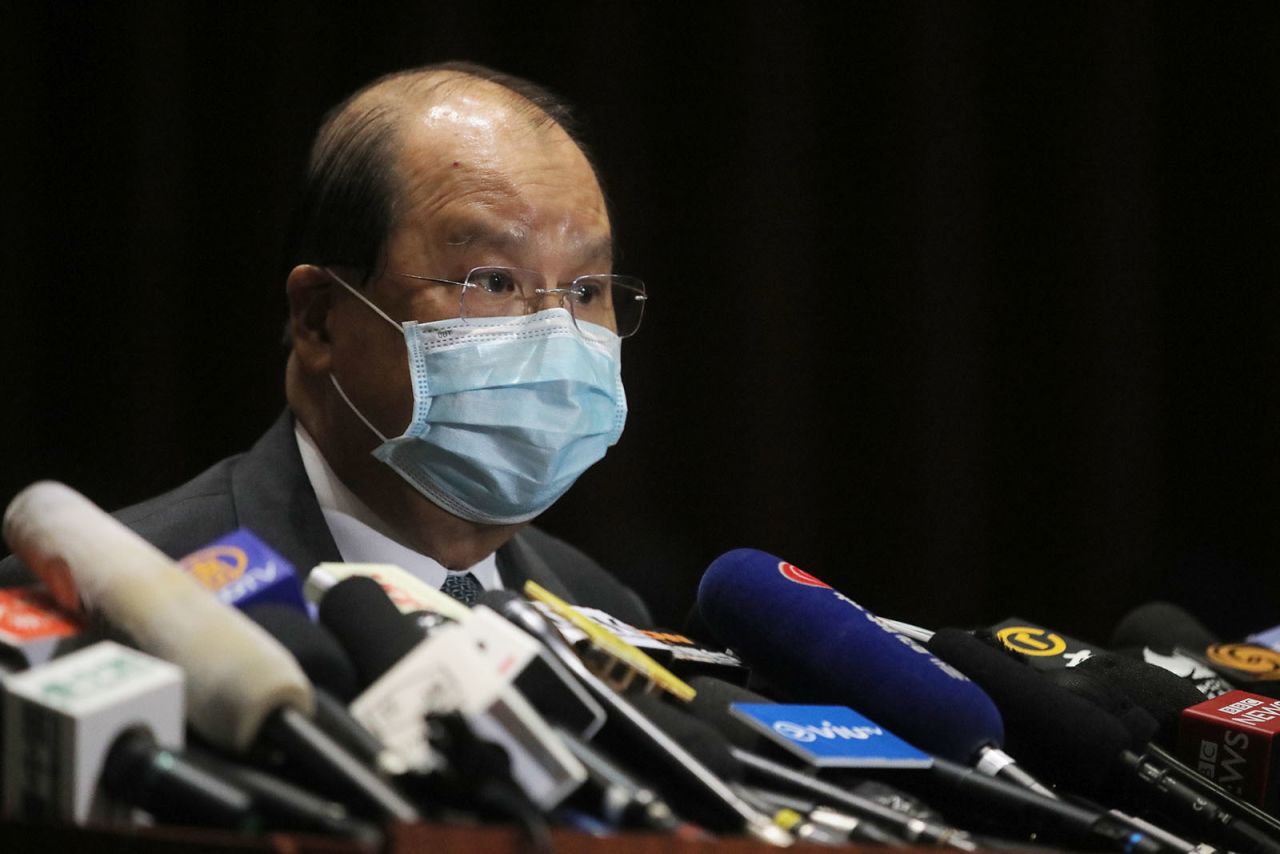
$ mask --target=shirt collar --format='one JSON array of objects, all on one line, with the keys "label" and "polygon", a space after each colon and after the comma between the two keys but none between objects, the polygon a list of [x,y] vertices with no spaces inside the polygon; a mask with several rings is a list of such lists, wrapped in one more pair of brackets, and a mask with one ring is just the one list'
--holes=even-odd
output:
[{"label": "shirt collar", "polygon": [[[389,563],[400,567],[436,588],[441,587],[450,571],[431,557],[422,554],[401,543],[387,524],[342,483],[320,452],[313,439],[300,422],[295,419],[294,432],[305,471],[318,501],[326,523],[343,560],[349,563]],[[471,572],[486,590],[503,589],[493,553],[465,571]]]}]

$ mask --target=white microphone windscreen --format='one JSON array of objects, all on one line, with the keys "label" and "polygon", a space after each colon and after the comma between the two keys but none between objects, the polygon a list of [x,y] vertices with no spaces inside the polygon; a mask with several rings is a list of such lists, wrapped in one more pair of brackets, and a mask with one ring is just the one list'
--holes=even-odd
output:
[{"label": "white microphone windscreen", "polygon": [[128,634],[139,649],[181,666],[186,674],[188,717],[193,727],[212,743],[241,752],[251,744],[266,716],[282,705],[295,708],[310,716],[314,710],[311,685],[293,657],[267,632],[201,586],[174,561],[70,487],[52,480],[30,484],[11,501],[4,514],[3,535],[11,550],[32,569],[64,607],[77,610],[81,604]]}]

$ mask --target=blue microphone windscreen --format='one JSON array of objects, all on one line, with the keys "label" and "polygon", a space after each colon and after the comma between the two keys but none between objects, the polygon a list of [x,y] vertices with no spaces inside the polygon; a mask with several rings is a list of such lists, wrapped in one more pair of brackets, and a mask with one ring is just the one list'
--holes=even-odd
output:
[{"label": "blue microphone windscreen", "polygon": [[755,671],[796,701],[849,706],[923,750],[961,763],[971,763],[982,747],[1003,745],[1003,723],[994,702],[979,686],[910,639],[881,625],[871,613],[808,573],[776,557],[755,549],[737,549],[720,556],[707,568],[698,590],[698,607],[706,623],[720,641],[736,650]]}]

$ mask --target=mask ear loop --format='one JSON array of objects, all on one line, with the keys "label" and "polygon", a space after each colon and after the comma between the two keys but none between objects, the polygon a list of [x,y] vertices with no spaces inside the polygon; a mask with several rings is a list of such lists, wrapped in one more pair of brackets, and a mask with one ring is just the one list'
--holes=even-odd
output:
[{"label": "mask ear loop", "polygon": [[354,404],[342,388],[334,375],[330,372],[329,377],[332,384],[340,396],[353,413],[384,443],[388,441],[387,437],[372,424]]},{"label": "mask ear loop", "polygon": [[[357,417],[384,443],[388,441],[387,437],[355,406],[331,371],[329,378],[332,385],[346,404]],[[324,268],[331,277],[394,327],[401,330],[401,325],[397,323],[375,304],[330,269]]]},{"label": "mask ear loop", "polygon": [[381,309],[358,290],[349,284],[329,268],[323,268],[331,277],[350,292],[354,296],[364,303],[375,312],[398,330],[402,329],[402,324],[395,321]]}]

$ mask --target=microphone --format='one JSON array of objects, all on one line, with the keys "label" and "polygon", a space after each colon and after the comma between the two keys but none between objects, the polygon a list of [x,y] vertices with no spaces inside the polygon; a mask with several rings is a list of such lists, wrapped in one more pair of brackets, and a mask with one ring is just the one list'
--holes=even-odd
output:
[{"label": "microphone", "polygon": [[588,669],[575,652],[533,604],[509,591],[486,591],[479,603],[492,609],[540,642],[551,651],[608,712],[609,720],[602,734],[638,746],[669,772],[663,781],[670,785],[681,785],[696,799],[690,808],[706,812],[705,821],[722,830],[733,828],[769,844],[784,846],[791,844],[793,837],[740,796],[722,779],[652,722],[631,702],[608,686],[602,679]]},{"label": "microphone", "polygon": [[[402,613],[381,584],[368,577],[356,574],[348,576],[328,590],[320,601],[320,617],[350,654],[361,675],[361,684],[368,687],[432,633],[425,630],[420,611]],[[486,611],[467,609],[467,619],[458,623],[483,634],[489,643],[503,644],[515,658],[503,676],[549,722],[590,739],[604,723],[605,711],[551,653],[505,621]],[[468,624],[477,616],[482,621],[476,627]],[[448,624],[436,622],[433,631]]]},{"label": "microphone", "polygon": [[613,827],[641,828],[670,833],[678,829],[681,823],[671,808],[654,789],[637,779],[601,751],[573,732],[557,728],[557,732],[565,745],[583,765],[588,775],[587,783],[571,796],[571,802],[577,802],[602,817]]},{"label": "microphone", "polygon": [[968,632],[950,627],[936,630],[927,645],[928,649],[975,680],[996,701],[1004,718],[1009,746],[1034,772],[1068,789],[1098,794],[1113,791],[1117,757],[1125,750],[1144,745],[1157,730],[1156,722],[1130,703],[1123,723],[1092,703],[1062,689],[1001,649],[994,648]]},{"label": "microphone", "polygon": [[1217,697],[1235,688],[1234,681],[1253,678],[1237,670],[1227,669],[1207,659],[1205,652],[1218,645],[1218,639],[1198,620],[1183,608],[1165,601],[1156,601],[1134,608],[1118,623],[1111,637],[1110,646],[1116,650],[1122,650],[1134,657],[1163,668],[1190,682],[1206,697]]},{"label": "microphone", "polygon": [[428,716],[458,712],[475,735],[503,747],[510,761],[510,775],[530,801],[545,811],[554,808],[585,781],[587,772],[513,683],[537,657],[539,645],[487,609],[477,609],[465,621],[439,626],[425,641],[420,626],[397,609],[380,586],[369,577],[347,577],[327,591],[320,605],[321,618],[338,631],[364,672],[379,675],[351,705],[352,714],[401,757],[408,766],[428,771],[440,765],[425,722]]},{"label": "microphone", "polygon": [[359,691],[355,672],[348,658],[331,634],[314,623],[316,608],[304,598],[301,584],[293,566],[247,528],[242,527],[182,558],[179,562],[201,585],[210,590],[225,604],[238,609],[263,628],[292,654],[316,689],[329,695],[328,699],[350,700]]},{"label": "microphone", "polygon": [[790,694],[790,699],[850,706],[930,753],[976,767],[984,773],[1004,777],[1050,797],[1055,796],[1020,769],[1002,749],[1004,730],[1001,716],[991,698],[969,678],[909,638],[884,627],[874,615],[807,572],[762,551],[738,548],[715,559],[702,578],[697,597],[700,614],[719,641],[727,643],[769,682]]},{"label": "microphone", "polygon": [[217,600],[171,560],[77,492],[60,483],[45,481],[28,486],[11,501],[4,515],[3,534],[11,549],[39,576],[63,608],[97,612],[126,633],[143,651],[180,665],[186,673],[187,716],[193,728],[203,738],[222,749],[241,754],[265,740],[312,773],[315,782],[337,784],[383,816],[412,822],[420,818],[416,808],[318,729],[310,719],[314,706],[311,687],[296,661],[259,626]]},{"label": "microphone", "polygon": [[15,671],[45,663],[53,657],[61,642],[82,632],[84,627],[82,621],[75,616],[60,609],[46,591],[34,585],[0,589],[0,659],[0,665],[4,670]]},{"label": "microphone", "polygon": [[343,701],[350,701],[358,694],[360,687],[358,677],[352,662],[334,635],[321,625],[312,622],[305,613],[290,605],[266,603],[250,605],[242,609],[243,613],[267,632],[292,654],[315,689]]},{"label": "microphone", "polygon": [[[937,632],[931,637],[929,650],[881,625],[872,615],[813,576],[760,551],[741,549],[718,558],[708,570],[699,589],[698,606],[711,630],[760,669],[768,680],[800,698],[853,706],[880,724],[887,724],[911,742],[943,758],[967,764],[976,761],[978,770],[1006,777],[1048,797],[1057,797],[1015,766],[997,746],[1003,742],[1004,724],[990,695],[970,681],[939,652]],[[1116,820],[1185,851],[1190,845],[1136,818],[1111,811]],[[944,704],[952,714],[939,718],[914,711]],[[1061,778],[1061,769],[1045,764],[1045,768]],[[1096,721],[1105,734],[1110,723]],[[1119,744],[1128,736],[1121,728]],[[1088,771],[1076,764],[1077,773]]]},{"label": "microphone", "polygon": [[[1273,697],[1280,697],[1280,654],[1264,645],[1249,643],[1224,643],[1186,610],[1168,602],[1153,602],[1133,609],[1116,627],[1114,638],[1116,645],[1144,645],[1143,658],[1182,675],[1188,670],[1198,671],[1188,677],[1208,682],[1208,690],[1197,684],[1206,697],[1217,697],[1236,687]],[[1190,659],[1190,668],[1179,659]],[[1157,653],[1167,653],[1163,662]]]},{"label": "microphone", "polygon": [[437,614],[454,621],[465,621],[471,612],[468,606],[426,583],[402,568],[392,564],[322,562],[315,567],[308,576],[304,585],[304,593],[308,601],[318,606],[331,588],[351,577],[367,577],[377,582],[399,610],[405,614],[426,613]]},{"label": "microphone", "polygon": [[[1130,824],[1110,815],[1058,799],[1049,799],[1014,783],[981,774],[965,766],[934,755],[926,771],[893,771],[897,775],[908,774],[911,779],[942,795],[976,806],[980,818],[987,820],[992,809],[1032,834],[1055,836],[1071,844],[1092,847],[1102,844],[1125,851],[1138,850],[1157,851],[1162,847],[1144,832],[1135,835]],[[812,772],[822,770],[810,765],[808,774],[796,771],[763,755],[760,745],[772,746],[784,737],[776,732],[765,737],[730,711],[733,704],[767,704],[773,701],[738,686],[710,677],[695,677],[692,681],[698,694],[687,710],[708,723],[732,742],[737,757],[749,768],[802,789],[817,781]],[[830,783],[824,783],[817,796],[848,797]],[[798,708],[787,704],[773,704],[781,710]],[[933,829],[932,836],[940,836],[946,829]]]},{"label": "microphone", "polygon": [[[677,697],[692,698],[696,692],[629,640],[639,634],[643,646],[660,654],[668,641],[659,634],[647,635],[602,611],[571,605],[533,582],[526,582],[525,593],[534,600],[530,603],[543,616],[570,658],[576,653],[582,665],[603,685],[623,693],[642,715],[650,718],[665,711],[662,706],[651,710],[652,698],[645,692],[658,689]],[[787,811],[778,812],[772,800],[761,800],[743,789],[740,765],[724,750],[716,750],[714,745],[691,745],[681,741],[679,732],[655,719],[658,728],[672,737],[712,774],[726,783],[742,800],[761,812],[774,812],[773,822],[802,841],[830,841],[835,830]],[[606,727],[603,736],[619,751],[633,750],[637,746],[634,732],[620,734],[617,727]],[[702,656],[702,651],[694,651],[700,665],[742,669],[736,657],[726,653],[723,660]],[[866,822],[855,822],[846,832],[868,841],[883,841],[885,837],[872,837]],[[696,786],[682,785],[677,781],[667,785],[677,787],[683,800],[706,798]],[[708,819],[716,824],[724,820],[712,814]],[[488,609],[483,603],[476,610]]]},{"label": "microphone", "polygon": [[408,769],[401,760],[351,715],[344,703],[358,694],[357,679],[351,662],[333,635],[292,606],[269,603],[249,606],[243,613],[264,628],[295,657],[314,686],[315,720],[319,727],[366,764],[384,774],[394,777],[407,773]]},{"label": "microphone", "polygon": [[1181,646],[1191,649],[1209,647],[1219,640],[1206,626],[1184,609],[1170,602],[1154,601],[1133,609],[1117,624],[1112,634],[1109,646],[1113,648],[1148,646],[1168,650]]},{"label": "microphone", "polygon": [[110,641],[103,641],[5,680],[3,788],[5,814],[31,821],[60,820],[83,824],[93,821],[127,820],[132,807],[142,808],[160,821],[252,831],[258,825],[252,802],[247,793],[190,763],[180,752],[184,743],[183,674],[176,666]]},{"label": "microphone", "polygon": [[[1280,834],[1280,821],[1227,791],[1207,777],[1193,770],[1165,749],[1176,750],[1184,709],[1201,703],[1204,697],[1193,685],[1173,673],[1155,665],[1107,652],[1100,653],[1075,670],[1068,681],[1054,680],[1067,689],[1089,699],[1120,694],[1138,704],[1160,723],[1160,731],[1156,741],[1146,746],[1140,757],[1125,757],[1144,784],[1170,789],[1170,796],[1182,799],[1189,809],[1218,824],[1227,825],[1227,832],[1238,836],[1229,843],[1240,850],[1248,850],[1256,843],[1250,826],[1236,821],[1233,816],[1241,816],[1270,830],[1273,835]],[[1202,770],[1212,777],[1216,769],[1210,761]],[[1196,797],[1212,802],[1211,807],[1197,806]],[[1197,755],[1197,761],[1212,760],[1214,756]],[[1218,811],[1227,818],[1215,818]]]},{"label": "microphone", "polygon": [[376,826],[351,816],[343,804],[314,794],[302,787],[263,770],[231,761],[206,749],[188,747],[186,757],[191,763],[233,783],[249,795],[257,812],[262,818],[262,827],[277,830],[307,831],[344,836],[368,845],[372,849],[379,848],[385,840],[380,829]]},{"label": "microphone", "polygon": [[1098,646],[1072,637],[1056,630],[1051,630],[1018,617],[1012,617],[990,627],[990,631],[1006,647],[1020,654],[1024,663],[1037,670],[1050,673],[1073,668],[1088,660],[1099,651]]},{"label": "microphone", "polygon": [[1201,774],[1233,794],[1262,808],[1273,815],[1280,811],[1280,776],[1275,769],[1275,752],[1280,743],[1276,736],[1280,731],[1280,700],[1243,691],[1233,691],[1184,709],[1177,753]]},{"label": "microphone", "polygon": [[426,632],[396,606],[379,583],[371,577],[354,574],[328,588],[319,600],[318,617],[321,625],[327,629],[345,651],[353,665],[360,690],[372,685],[422,641]]},{"label": "microphone", "polygon": [[[785,737],[773,738],[763,736],[732,713],[731,704],[769,705],[777,709],[803,708],[773,702],[744,688],[710,676],[699,676],[692,679],[698,694],[684,710],[671,710],[657,717],[682,743],[693,745],[706,741],[727,740],[729,753],[749,774],[789,790],[800,791],[821,803],[838,807],[878,828],[900,842],[973,849],[965,831],[902,813],[877,801],[818,780],[813,774],[802,774],[779,762],[772,761],[759,750],[761,742],[780,744],[790,741]],[[703,726],[694,728],[689,719],[700,722]]]},{"label": "microphone", "polygon": [[[641,784],[585,740],[595,734],[604,723],[604,710],[551,653],[514,626],[483,607],[467,611],[465,626],[469,629],[489,631],[488,640],[514,632],[515,639],[528,645],[538,654],[522,668],[511,667],[506,676],[512,689],[525,697],[553,726],[556,736],[585,769],[586,779],[561,806],[574,805],[600,815],[612,826],[644,827],[671,833],[679,824],[668,806],[650,787]],[[320,616],[340,633],[364,672],[380,677],[434,634],[423,630],[419,611],[403,612],[393,603],[386,586],[363,574],[330,570],[331,576],[344,575],[343,579],[326,588],[320,601]],[[412,606],[424,604],[421,597],[412,601]]]},{"label": "microphone", "polygon": [[[644,715],[677,743],[723,779],[738,784],[745,779],[747,770],[757,766],[748,764],[715,729],[655,695],[642,693],[631,693],[626,696]],[[890,809],[865,799],[845,795],[835,802],[841,807],[858,806],[853,838],[866,842],[882,842],[887,839],[938,845],[966,850],[976,850],[964,832],[904,817]],[[795,782],[786,775],[761,775],[772,784]],[[801,789],[808,794],[831,794],[818,786],[810,785]],[[799,837],[805,835],[798,829],[803,825],[793,819],[787,822]],[[898,831],[906,830],[910,835],[899,836]],[[734,785],[741,794],[742,785]]]},{"label": "microphone", "polygon": [[[1132,788],[1123,793],[1131,797],[1154,796],[1158,807],[1168,819],[1182,822],[1221,840],[1235,851],[1267,851],[1272,843],[1259,827],[1280,832],[1280,822],[1192,770],[1162,746],[1176,747],[1185,708],[1199,704],[1204,696],[1194,682],[1183,677],[1190,671],[1168,669],[1170,659],[1147,649],[1143,653],[1161,659],[1165,666],[1095,648],[1086,651],[1066,667],[1043,668],[1044,675],[1053,684],[1093,703],[1114,716],[1124,717],[1135,704],[1159,724],[1156,740],[1141,747],[1138,753],[1122,752],[1122,779]],[[1060,640],[1066,635],[1023,622],[1013,631],[1022,636],[1008,637],[1008,629],[998,628],[995,636],[1026,665],[1043,666],[1046,646],[1055,654],[1072,642]],[[1170,615],[1163,603],[1139,610],[1161,624],[1157,631],[1165,633],[1164,618]],[[1121,642],[1132,641],[1121,633]],[[1191,664],[1212,676],[1206,668]]]},{"label": "microphone", "polygon": [[[1159,726],[1154,741],[1171,749],[1176,743],[1183,709],[1201,702],[1205,697],[1195,685],[1163,667],[1111,652],[1097,650],[1089,660],[1070,671],[1061,671],[1049,677],[1058,685],[1095,702],[1115,714],[1123,703],[1136,704],[1154,719]],[[1102,699],[1105,695],[1122,697],[1123,701]]]},{"label": "microphone", "polygon": [[244,610],[252,606],[272,603],[297,609],[304,614],[309,611],[294,567],[248,529],[242,527],[181,559],[178,563],[204,587],[214,592],[218,599],[228,605]]},{"label": "microphone", "polygon": [[358,693],[357,677],[349,659],[329,632],[312,622],[315,606],[304,600],[302,588],[292,565],[246,528],[241,528],[184,557],[179,564],[226,605],[238,608],[285,647],[293,655],[314,687],[315,721],[322,730],[371,767],[392,776],[408,770],[348,713],[344,704]]},{"label": "microphone", "polygon": [[[1280,821],[1191,769],[1168,750],[1177,750],[1184,709],[1203,702],[1204,676],[1217,680],[1210,670],[1180,655],[1192,670],[1176,664],[1173,656],[1162,656],[1148,648],[1140,652],[1162,664],[1094,648],[1068,668],[1048,670],[1044,675],[1058,686],[1092,702],[1114,715],[1124,715],[1135,703],[1160,725],[1154,740],[1135,753],[1121,754],[1126,780],[1137,790],[1157,795],[1170,819],[1186,821],[1224,839],[1237,850],[1260,850],[1262,833],[1255,825],[1280,833]],[[1171,650],[1177,641],[1169,635],[1169,624],[1183,620],[1186,627],[1178,637],[1204,642],[1210,633],[1184,611],[1166,603],[1155,603],[1132,612],[1117,636],[1121,642],[1133,643],[1136,633]],[[1043,653],[1016,638],[1007,637],[1003,629],[996,635],[1026,663],[1035,666],[1043,661]],[[1023,629],[1032,640],[1066,636],[1026,622]],[[1190,757],[1206,764],[1201,770],[1213,777],[1216,754]],[[1228,760],[1226,775],[1234,773],[1227,751],[1220,755]]]},{"label": "microphone", "polygon": [[[1161,812],[1170,820],[1191,826],[1197,832],[1230,839],[1239,851],[1280,851],[1261,833],[1192,790],[1147,758],[1150,740],[1159,727],[1153,717],[1131,702],[1118,719],[1101,707],[1069,691],[1016,660],[1011,652],[989,645],[970,633],[955,629],[939,629],[929,642],[930,649],[972,675],[1002,706],[1012,739],[1018,739],[1023,757],[1049,777],[1068,787],[1106,796],[1140,794],[1155,801]],[[1091,659],[1075,668],[1083,674],[1093,665]],[[1136,820],[1112,810],[1112,814],[1130,822]]]}]

